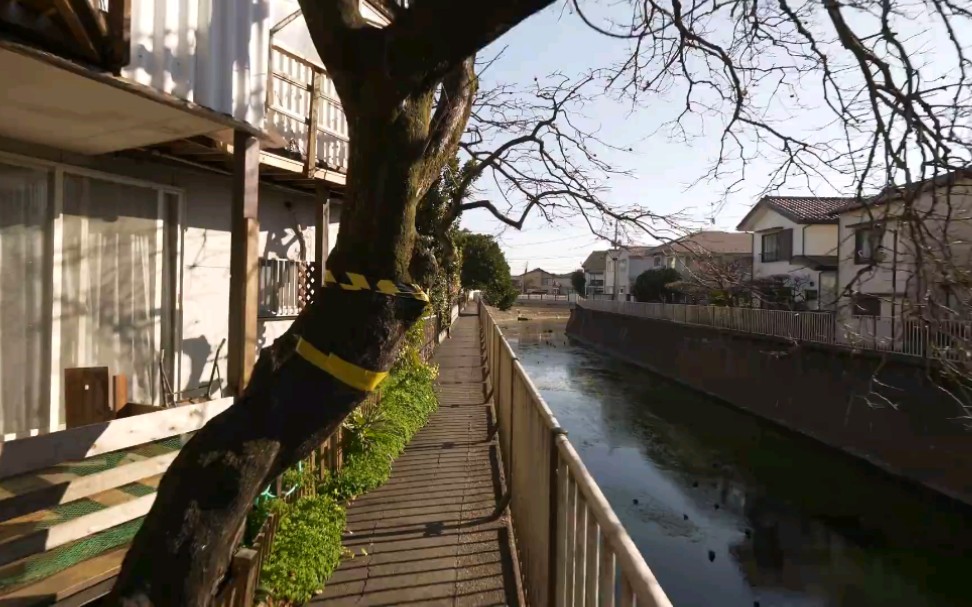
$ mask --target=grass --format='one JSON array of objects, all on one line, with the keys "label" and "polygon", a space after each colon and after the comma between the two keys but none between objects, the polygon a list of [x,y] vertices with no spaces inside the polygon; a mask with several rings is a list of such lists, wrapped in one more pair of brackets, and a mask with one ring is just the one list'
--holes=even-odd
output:
[{"label": "grass", "polygon": [[[357,409],[345,422],[344,467],[318,483],[316,496],[304,497],[291,504],[277,499],[259,501],[248,519],[248,536],[259,527],[271,511],[279,512],[281,518],[271,551],[261,575],[261,587],[273,605],[302,604],[321,591],[346,551],[340,542],[346,525],[345,503],[382,485],[388,480],[394,460],[402,453],[414,434],[424,426],[438,405],[434,389],[436,368],[421,361],[418,352],[423,328],[419,325],[410,332],[398,362],[387,380],[381,385],[381,401],[375,406]],[[317,482],[312,475],[290,470],[285,474],[284,485],[290,487],[296,482]]]}]

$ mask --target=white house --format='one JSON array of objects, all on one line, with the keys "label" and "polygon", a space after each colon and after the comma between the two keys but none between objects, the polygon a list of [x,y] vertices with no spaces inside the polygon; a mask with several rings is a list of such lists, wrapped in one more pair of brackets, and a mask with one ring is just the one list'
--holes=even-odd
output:
[{"label": "white house", "polygon": [[810,309],[831,309],[837,301],[838,229],[836,211],[853,202],[854,198],[766,196],[759,200],[737,226],[738,230],[752,233],[753,279],[784,275],[797,300],[802,299]]},{"label": "white house", "polygon": [[[5,83],[0,92],[0,394],[0,440],[65,428],[72,415],[64,378],[67,371],[104,368],[127,379],[127,392],[112,399],[153,404],[206,383],[215,363],[223,387],[234,393],[245,383],[258,348],[282,333],[301,306],[313,262],[317,272],[335,241],[347,161],[347,128],[340,104],[315,53],[294,0],[227,1],[131,0],[131,16],[112,13],[127,3],[66,3],[92,13],[79,23],[66,23],[72,16],[22,3],[0,15],[0,27],[26,29],[38,23],[30,44],[0,39],[0,67]],[[362,4],[362,13],[379,24],[392,18],[386,3]],[[313,96],[311,82],[319,83],[320,96]]]},{"label": "white house", "polygon": [[872,199],[846,204],[839,212],[839,281],[842,295],[839,317],[916,317],[931,298],[948,312],[944,315],[963,319],[968,315],[970,278],[972,270],[972,177],[965,170],[920,182],[911,189],[911,221],[906,219],[904,189],[890,187]]},{"label": "white house", "polygon": [[592,251],[582,265],[585,277],[585,282],[586,296],[592,296],[604,293],[606,274],[606,261],[607,251]]}]

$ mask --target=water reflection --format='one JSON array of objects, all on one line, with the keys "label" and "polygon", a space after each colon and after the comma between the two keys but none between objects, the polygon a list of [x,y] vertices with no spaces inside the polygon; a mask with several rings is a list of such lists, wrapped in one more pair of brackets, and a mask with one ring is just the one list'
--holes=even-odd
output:
[{"label": "water reflection", "polygon": [[909,606],[972,605],[972,595],[961,576],[972,569],[972,532],[967,511],[946,500],[902,484],[869,467],[674,384],[566,342],[562,323],[537,321],[504,327],[520,358],[660,580],[675,605]]}]

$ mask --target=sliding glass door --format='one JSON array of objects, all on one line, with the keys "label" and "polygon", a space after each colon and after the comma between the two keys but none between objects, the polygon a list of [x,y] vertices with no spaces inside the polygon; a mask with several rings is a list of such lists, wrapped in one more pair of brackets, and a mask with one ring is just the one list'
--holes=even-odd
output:
[{"label": "sliding glass door", "polygon": [[180,203],[179,193],[128,179],[58,167],[19,167],[0,162],[0,387],[0,439],[63,428],[67,407],[62,380],[65,369],[79,367],[107,367],[110,375],[126,375],[131,402],[158,404],[161,400],[160,371],[172,372],[177,271],[174,255],[178,246],[177,210]]},{"label": "sliding glass door", "polygon": [[50,324],[49,307],[49,227],[52,215],[51,202],[51,173],[46,170],[0,164],[0,434],[21,434],[37,428],[48,428],[50,423],[49,388],[50,365],[49,332]]}]

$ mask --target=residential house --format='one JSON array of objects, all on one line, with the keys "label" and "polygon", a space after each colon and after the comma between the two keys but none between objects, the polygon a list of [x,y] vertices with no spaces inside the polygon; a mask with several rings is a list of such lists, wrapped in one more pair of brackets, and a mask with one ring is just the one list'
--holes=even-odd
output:
[{"label": "residential house", "polygon": [[592,251],[581,265],[584,272],[586,295],[588,297],[604,293],[606,264],[607,251]]},{"label": "residential house", "polygon": [[[348,131],[339,101],[315,52],[295,0],[195,2],[160,0],[64,3],[0,1],[0,69],[6,81],[0,96],[0,335],[0,440],[46,432],[96,420],[73,416],[64,378],[67,371],[100,368],[127,378],[127,392],[113,399],[152,404],[170,401],[205,383],[216,364],[222,387],[234,394],[244,386],[259,347],[282,333],[305,301],[310,277],[319,271],[335,240],[347,165]],[[395,16],[395,4],[382,0],[362,4],[362,14],[382,26]]]},{"label": "residential house", "polygon": [[844,322],[854,318],[884,318],[883,337],[900,333],[891,324],[903,318],[926,316],[929,299],[940,305],[933,315],[945,319],[968,319],[972,265],[972,173],[960,171],[915,184],[911,189],[888,188],[870,200],[848,203],[838,211],[839,247],[839,283],[842,297],[837,316]]},{"label": "residential house", "polygon": [[830,309],[835,306],[838,294],[837,283],[838,257],[838,222],[836,211],[854,202],[855,198],[766,196],[759,200],[737,226],[738,230],[752,233],[752,276],[755,280],[782,276],[794,299],[801,301],[810,309]]},{"label": "residential house", "polygon": [[749,262],[752,257],[752,238],[748,233],[719,231],[698,231],[664,244],[651,247],[644,254],[648,261],[648,269],[667,267],[675,269],[684,276],[702,271],[713,263],[738,265],[742,262]]},{"label": "residential house", "polygon": [[519,288],[522,293],[567,294],[572,290],[570,276],[569,274],[559,275],[548,272],[540,268],[528,271],[521,275],[513,277],[514,284]]},{"label": "residential house", "polygon": [[642,246],[632,246],[609,250],[606,254],[606,272],[605,293],[615,296],[619,299],[629,299],[636,279],[639,274],[649,268],[651,261],[648,256],[648,252],[654,247]]}]

